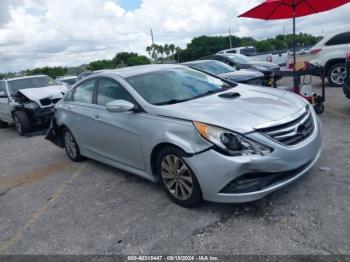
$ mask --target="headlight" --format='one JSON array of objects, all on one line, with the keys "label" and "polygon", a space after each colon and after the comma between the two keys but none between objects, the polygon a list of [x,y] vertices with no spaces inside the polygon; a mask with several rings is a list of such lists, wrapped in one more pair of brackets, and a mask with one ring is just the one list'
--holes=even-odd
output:
[{"label": "headlight", "polygon": [[38,109],[39,107],[39,105],[38,104],[34,102],[29,102],[31,103],[24,104],[24,108],[32,110]]},{"label": "headlight", "polygon": [[234,133],[231,131],[218,127],[198,122],[193,122],[200,135],[213,144],[222,152],[228,155],[233,156],[241,156],[257,154],[264,155],[273,151],[272,149],[268,147],[246,138],[241,135]]}]

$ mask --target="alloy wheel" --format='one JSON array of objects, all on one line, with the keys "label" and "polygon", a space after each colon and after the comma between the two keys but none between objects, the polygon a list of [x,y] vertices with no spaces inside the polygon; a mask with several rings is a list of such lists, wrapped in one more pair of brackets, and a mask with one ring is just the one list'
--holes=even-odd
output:
[{"label": "alloy wheel", "polygon": [[77,146],[73,137],[71,133],[70,132],[66,132],[65,135],[65,145],[67,152],[71,158],[76,158],[77,156]]},{"label": "alloy wheel", "polygon": [[176,156],[172,155],[168,155],[163,158],[161,165],[161,175],[165,185],[168,190],[172,195],[178,199],[182,200],[186,200],[190,198],[192,194],[193,190],[193,182],[191,174],[189,169],[183,160]]},{"label": "alloy wheel", "polygon": [[21,134],[22,134],[22,126],[20,122],[17,117],[14,117],[15,127],[18,133]]},{"label": "alloy wheel", "polygon": [[340,67],[336,67],[332,70],[330,75],[331,79],[332,82],[340,86],[343,85],[346,77],[346,68],[342,66],[338,66]]}]

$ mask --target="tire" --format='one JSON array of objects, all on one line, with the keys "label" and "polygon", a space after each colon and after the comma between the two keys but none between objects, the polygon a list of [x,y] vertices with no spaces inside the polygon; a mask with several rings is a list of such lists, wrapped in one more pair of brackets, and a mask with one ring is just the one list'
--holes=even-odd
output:
[{"label": "tire", "polygon": [[0,121],[0,128],[7,128],[9,126],[8,123],[1,120]]},{"label": "tire", "polygon": [[32,130],[32,124],[26,112],[22,111],[15,111],[13,117],[15,123],[15,127],[19,135],[23,136],[26,134],[31,132]]},{"label": "tire", "polygon": [[343,63],[337,63],[330,67],[330,68],[328,71],[327,77],[330,85],[334,87],[342,87],[344,84],[346,76],[346,71],[345,64]]},{"label": "tire", "polygon": [[160,151],[158,155],[157,160],[156,172],[159,177],[162,186],[171,200],[177,204],[184,207],[194,207],[200,205],[203,201],[201,189],[197,179],[194,173],[183,158],[185,154],[183,151],[175,147],[166,147]]},{"label": "tire", "polygon": [[324,104],[322,103],[318,103],[320,104],[316,104],[314,107],[316,114],[318,114],[318,115],[323,113],[325,109]]},{"label": "tire", "polygon": [[69,158],[74,162],[80,162],[84,160],[85,158],[80,154],[80,150],[78,145],[72,133],[67,129],[66,128],[63,132],[63,138],[65,150]]}]

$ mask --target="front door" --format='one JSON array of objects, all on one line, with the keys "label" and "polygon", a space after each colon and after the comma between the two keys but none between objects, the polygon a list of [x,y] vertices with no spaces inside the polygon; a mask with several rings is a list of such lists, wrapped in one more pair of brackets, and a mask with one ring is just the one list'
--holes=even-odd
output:
[{"label": "front door", "polygon": [[133,97],[124,89],[124,87],[114,80],[109,78],[100,78],[96,99],[96,109],[94,119],[95,123],[96,137],[92,140],[94,150],[105,157],[119,163],[141,170],[145,170],[145,165],[142,150],[142,138],[141,129],[143,114],[133,112],[113,113],[107,111],[105,105],[109,102],[116,100],[125,100],[135,104]]}]

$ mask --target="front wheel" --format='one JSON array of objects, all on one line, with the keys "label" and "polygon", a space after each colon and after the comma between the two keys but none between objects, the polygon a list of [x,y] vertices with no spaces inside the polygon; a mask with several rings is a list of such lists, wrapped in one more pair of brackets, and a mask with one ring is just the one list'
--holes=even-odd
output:
[{"label": "front wheel", "polygon": [[328,74],[328,80],[330,85],[336,87],[341,87],[345,84],[344,83],[346,76],[346,69],[344,63],[339,63],[334,65],[329,69]]},{"label": "front wheel", "polygon": [[173,147],[169,147],[162,149],[158,156],[157,163],[157,173],[160,178],[161,183],[164,189],[171,200],[180,205],[186,207],[194,207],[198,205],[202,202],[202,194],[200,186],[196,177],[194,173],[183,158],[184,154],[180,149]]},{"label": "front wheel", "polygon": [[84,157],[80,154],[80,150],[78,145],[73,135],[70,131],[66,129],[63,133],[64,139],[64,144],[66,152],[69,158],[74,162],[80,162],[84,160]]},{"label": "front wheel", "polygon": [[22,136],[23,136],[28,133],[30,133],[32,130],[32,124],[26,112],[22,111],[17,111],[14,113],[13,120],[14,118],[15,127],[18,133]]}]

